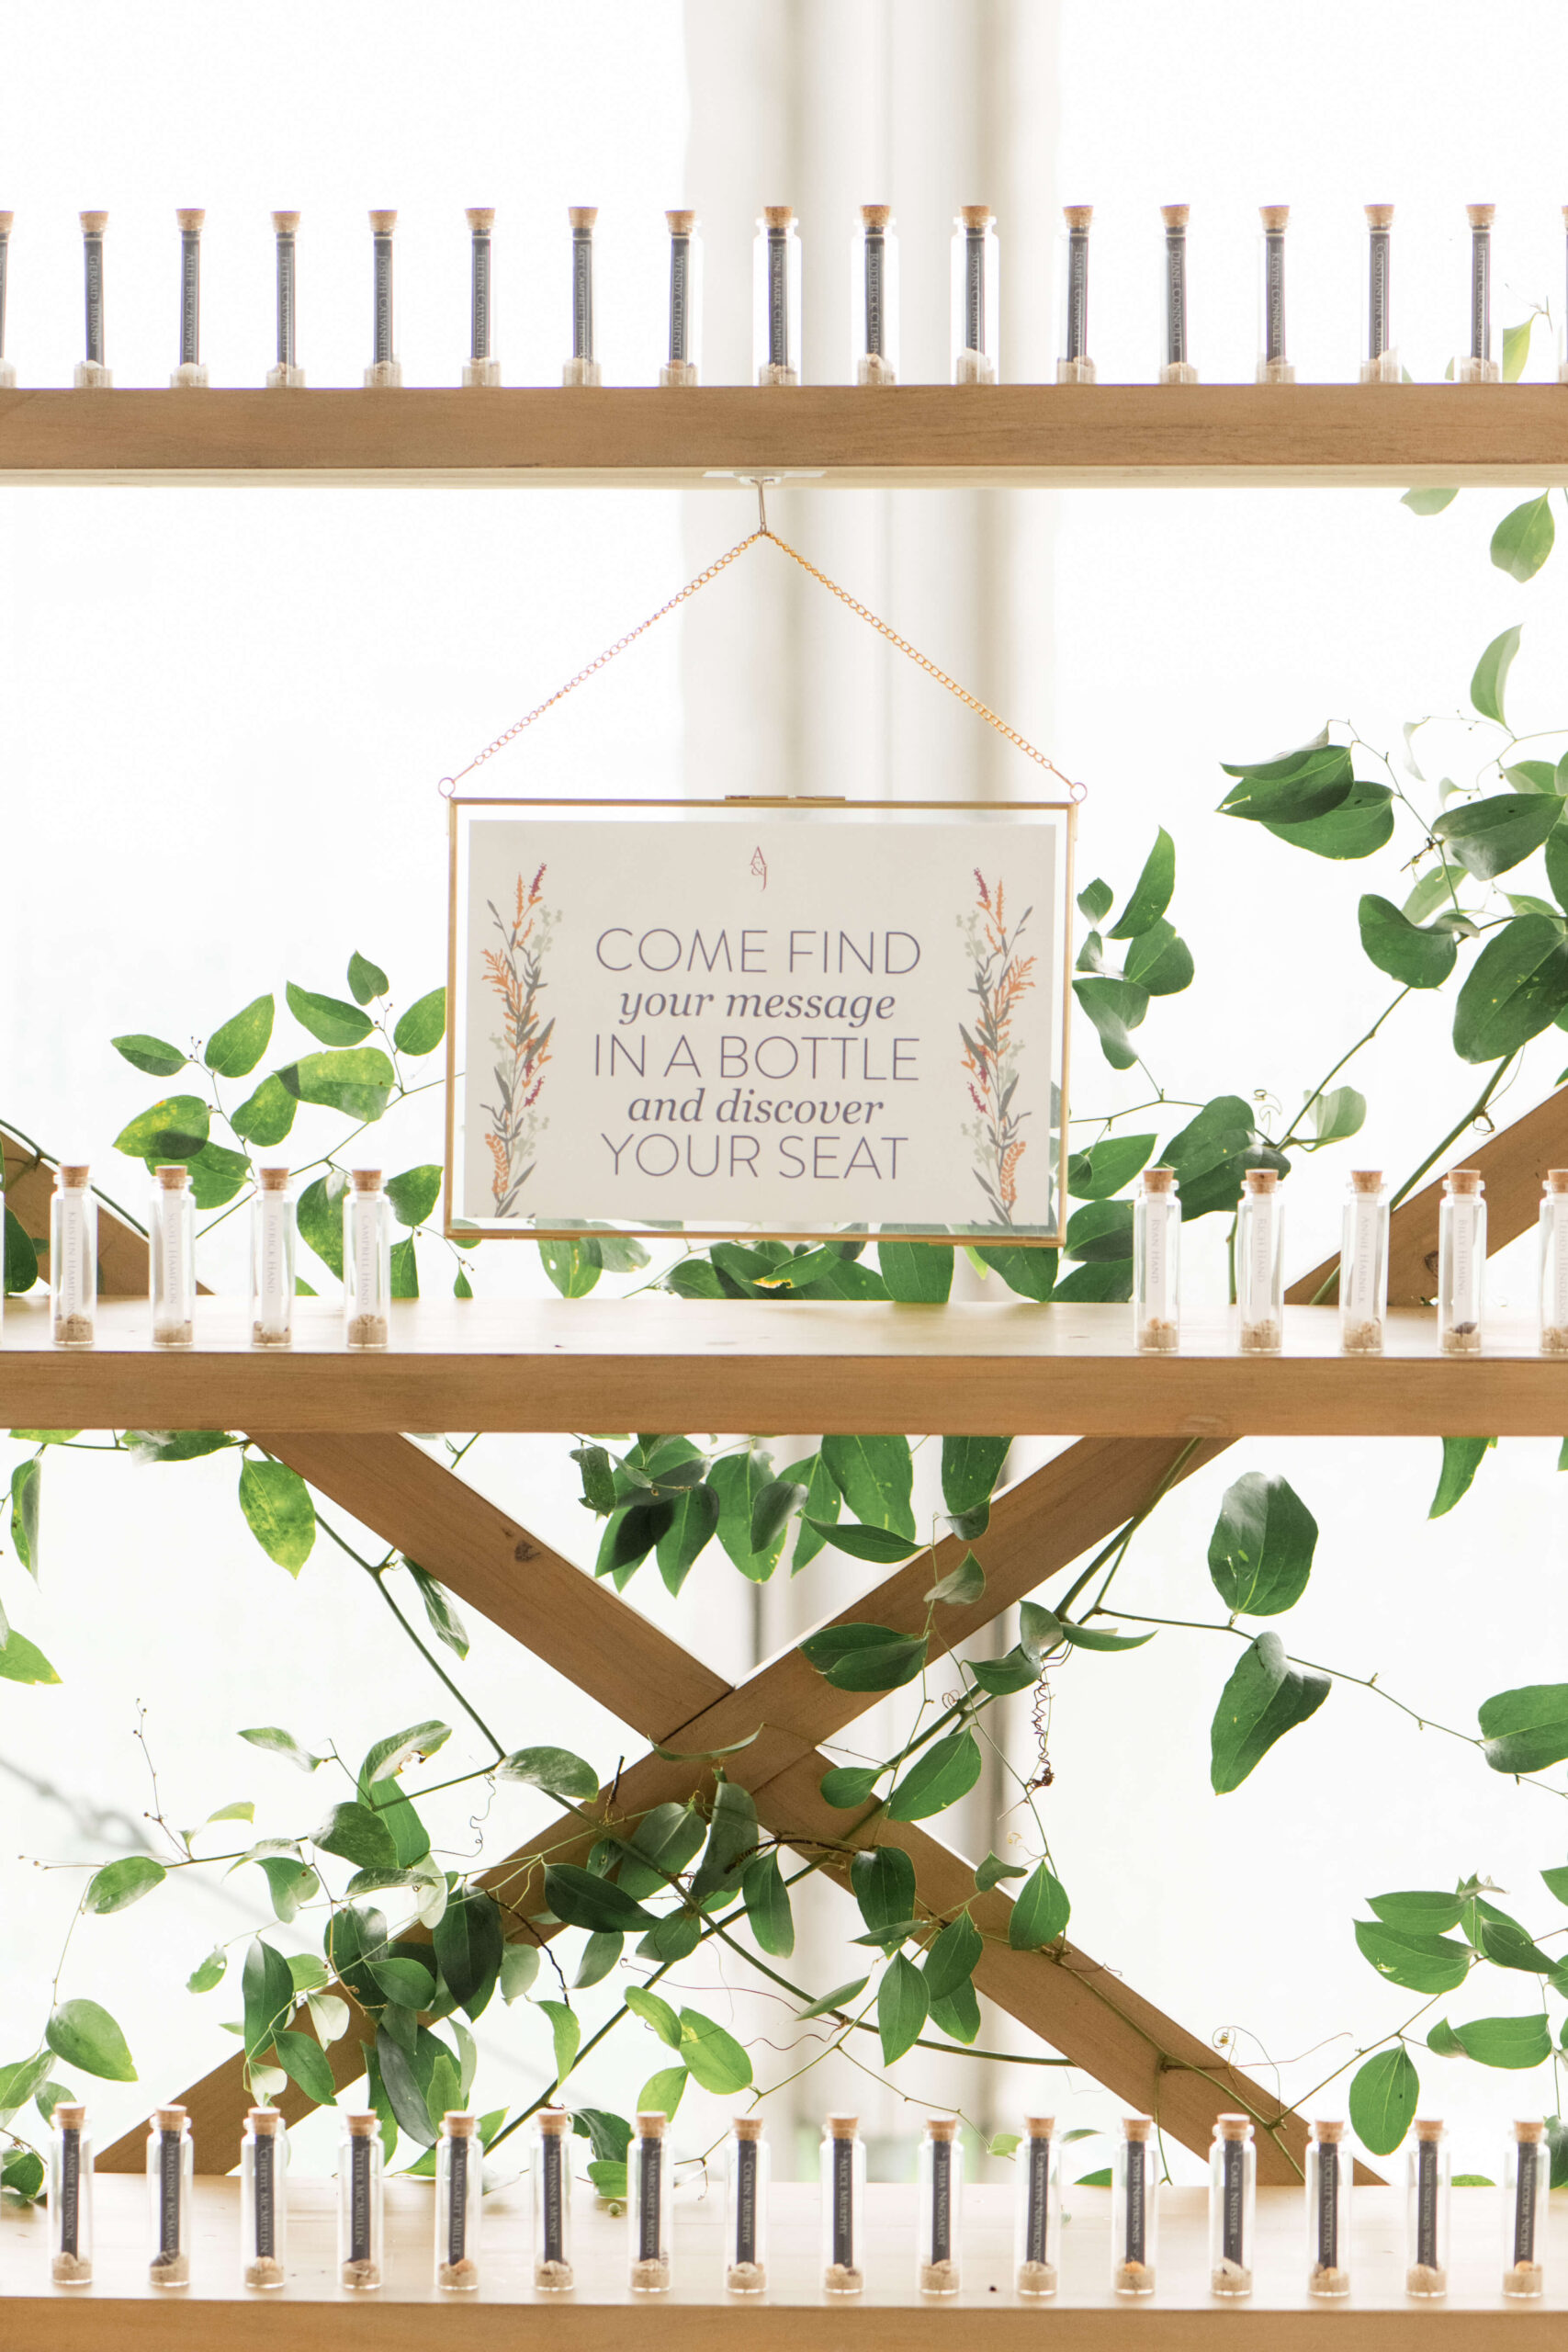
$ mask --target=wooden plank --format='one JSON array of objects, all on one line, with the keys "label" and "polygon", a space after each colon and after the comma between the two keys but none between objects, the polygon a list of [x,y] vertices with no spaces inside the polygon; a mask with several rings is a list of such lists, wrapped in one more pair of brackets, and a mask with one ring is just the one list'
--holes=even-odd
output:
[{"label": "wooden plank", "polygon": [[409,389],[401,391],[214,390],[202,394],[126,389],[97,396],[49,389],[0,393],[0,481],[12,482],[377,483],[394,474],[406,481],[564,486],[599,481],[692,488],[714,470],[805,470],[833,485],[960,486],[966,483],[1107,485],[1493,483],[1534,488],[1568,481],[1568,421],[1556,386],[1101,386],[1087,389],[1018,384],[983,390],[915,384],[889,390],[812,386],[784,392],[723,385],[684,391]]}]

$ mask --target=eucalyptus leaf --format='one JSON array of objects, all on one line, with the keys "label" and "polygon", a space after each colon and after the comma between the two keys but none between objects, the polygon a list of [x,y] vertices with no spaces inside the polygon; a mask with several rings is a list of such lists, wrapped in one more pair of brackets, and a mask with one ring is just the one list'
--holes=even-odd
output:
[{"label": "eucalyptus leaf", "polygon": [[1361,1953],[1382,1977],[1405,1989],[1433,1996],[1456,1989],[1465,1979],[1472,1963],[1468,1947],[1447,1937],[1399,1930],[1378,1922],[1354,1922],[1355,1939]]},{"label": "eucalyptus leaf", "polygon": [[1122,913],[1109,933],[1111,938],[1132,940],[1142,936],[1165,915],[1175,887],[1175,846],[1171,836],[1161,828]]},{"label": "eucalyptus leaf", "polygon": [[1470,692],[1472,706],[1482,716],[1506,725],[1504,700],[1508,673],[1520,642],[1523,625],[1516,624],[1492,640],[1483,653],[1471,681]]},{"label": "eucalyptus leaf", "polygon": [[372,1033],[373,1023],[369,1016],[353,1003],[302,989],[291,981],[286,984],[287,1003],[297,1020],[320,1042],[332,1047],[353,1047]]},{"label": "eucalyptus leaf", "polygon": [[1136,1064],[1138,1056],[1130,1033],[1141,1024],[1149,1007],[1148,990],[1121,977],[1089,975],[1073,979],[1073,991],[1098,1033],[1103,1057],[1113,1069],[1129,1069]]},{"label": "eucalyptus leaf", "polygon": [[116,1913],[130,1906],[164,1881],[168,1873],[161,1864],[147,1855],[130,1855],[104,1866],[93,1874],[82,1897],[82,1911],[101,1916]]},{"label": "eucalyptus leaf", "polygon": [[393,1030],[393,1043],[397,1051],[417,1057],[432,1052],[441,1041],[446,1029],[446,990],[443,986],[418,1000],[400,1017]]},{"label": "eucalyptus leaf", "polygon": [[317,1516],[304,1480],[289,1466],[268,1458],[246,1459],[242,1464],[239,1487],[239,1503],[251,1531],[268,1556],[292,1575],[299,1575],[314,1544]]},{"label": "eucalyptus leaf", "polygon": [[1347,748],[1318,741],[1258,767],[1222,763],[1224,773],[1240,779],[1220,804],[1220,813],[1269,824],[1298,824],[1324,815],[1339,807],[1350,794],[1353,779],[1351,754]]},{"label": "eucalyptus leaf", "polygon": [[1568,1684],[1529,1685],[1496,1694],[1483,1702],[1478,1712],[1485,1760],[1495,1770],[1512,1775],[1537,1772],[1568,1758]]},{"label": "eucalyptus leaf", "polygon": [[1431,1520],[1447,1514],[1467,1493],[1487,1452],[1495,1447],[1496,1438],[1443,1438],[1442,1442],[1442,1465],[1438,1483],[1427,1515]]},{"label": "eucalyptus leaf", "polygon": [[1459,495],[1458,488],[1418,488],[1404,492],[1400,503],[1418,515],[1428,516],[1444,511]]},{"label": "eucalyptus leaf", "polygon": [[254,1147],[265,1149],[274,1148],[288,1135],[297,1114],[298,1102],[274,1072],[230,1115],[230,1125],[236,1134]]},{"label": "eucalyptus leaf", "polygon": [[1563,804],[1554,796],[1521,795],[1510,791],[1454,804],[1434,821],[1433,832],[1457,862],[1477,879],[1487,880],[1516,866],[1543,843],[1561,820]]},{"label": "eucalyptus leaf", "polygon": [[185,1066],[188,1057],[178,1046],[150,1035],[134,1033],[112,1038],[109,1042],[124,1058],[139,1070],[156,1077],[171,1077]]},{"label": "eucalyptus leaf", "polygon": [[141,1159],[175,1163],[192,1160],[209,1140],[210,1114],[208,1104],[196,1095],[176,1095],[159,1101],[129,1123],[115,1139],[114,1149]]},{"label": "eucalyptus leaf", "polygon": [[1529,914],[1513,918],[1489,938],[1463,982],[1455,1006],[1453,1045],[1462,1058],[1474,1064],[1506,1057],[1556,1020],[1568,1007],[1568,950],[1558,924],[1545,917]]},{"label": "eucalyptus leaf", "polygon": [[355,951],[350,957],[346,975],[351,993],[356,1005],[363,1006],[388,994],[389,987],[389,978],[381,968]]},{"label": "eucalyptus leaf", "polygon": [[1403,2045],[1396,2045],[1370,2058],[1358,2071],[1351,2082],[1348,2097],[1350,2125],[1363,2146],[1373,2155],[1388,2155],[1400,2145],[1414,2118],[1420,2090],[1418,2073]]},{"label": "eucalyptus leaf", "polygon": [[1457,942],[1451,931],[1445,928],[1421,929],[1387,899],[1369,893],[1359,901],[1359,919],[1362,949],[1376,967],[1406,986],[1420,989],[1439,988],[1452,971],[1457,955]]},{"label": "eucalyptus leaf", "polygon": [[1371,855],[1391,839],[1394,826],[1392,786],[1357,778],[1342,803],[1329,812],[1298,823],[1270,823],[1267,830],[1288,844],[1332,861],[1355,861]]},{"label": "eucalyptus leaf", "polygon": [[1275,1741],[1314,1713],[1329,1693],[1329,1679],[1290,1664],[1277,1634],[1266,1633],[1258,1636],[1244,1653],[1224,1689],[1212,1726],[1212,1784],[1217,1793],[1230,1792],[1240,1786]]},{"label": "eucalyptus leaf", "polygon": [[1221,1599],[1233,1614],[1273,1615],[1290,1609],[1306,1589],[1318,1532],[1316,1521],[1285,1479],[1256,1472],[1245,1474],[1225,1491],[1209,1546],[1209,1572]]},{"label": "eucalyptus leaf", "polygon": [[275,1011],[274,1000],[270,993],[256,999],[214,1031],[206,1043],[206,1064],[217,1076],[234,1079],[248,1074],[260,1060],[271,1038]]},{"label": "eucalyptus leaf", "polygon": [[1068,1190],[1072,1197],[1082,1200],[1104,1200],[1122,1191],[1146,1166],[1158,1139],[1151,1134],[1122,1136],[1105,1136],[1087,1152],[1072,1154],[1068,1167]]}]

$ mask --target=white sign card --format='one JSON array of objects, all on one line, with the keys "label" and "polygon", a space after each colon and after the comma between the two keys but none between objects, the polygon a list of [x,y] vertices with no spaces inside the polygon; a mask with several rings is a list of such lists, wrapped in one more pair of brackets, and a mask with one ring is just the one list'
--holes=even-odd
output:
[{"label": "white sign card", "polygon": [[874,810],[839,804],[565,804],[455,803],[452,964],[459,1011],[449,1030],[448,1223],[452,1229],[561,1236],[596,1228],[829,1238],[851,1227],[1020,1242],[1056,1241],[1061,1220],[1070,808]]}]

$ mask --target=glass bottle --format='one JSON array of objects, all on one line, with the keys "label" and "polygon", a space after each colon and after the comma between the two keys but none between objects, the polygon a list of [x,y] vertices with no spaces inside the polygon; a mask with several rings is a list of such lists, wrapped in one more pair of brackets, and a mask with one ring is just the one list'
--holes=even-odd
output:
[{"label": "glass bottle", "polygon": [[1538,2299],[1543,2292],[1542,2240],[1551,2168],[1544,2123],[1538,2120],[1516,2120],[1506,2155],[1503,2209],[1503,2295],[1511,2299]]},{"label": "glass bottle", "polygon": [[383,2155],[378,2120],[374,2113],[344,2111],[338,2165],[337,2230],[339,2283],[346,2290],[366,2290],[379,2289],[382,2282],[383,2249]]},{"label": "glass bottle", "polygon": [[492,356],[491,239],[494,208],[467,208],[466,216],[470,231],[470,354],[461,371],[462,388],[494,388],[501,384],[500,362]]},{"label": "glass bottle", "polygon": [[1446,2130],[1441,2120],[1417,2119],[1414,2125],[1415,2138],[1407,2152],[1406,2239],[1407,2264],[1406,2292],[1413,2297],[1438,2298],[1446,2295],[1449,2266],[1450,2156]]},{"label": "glass bottle", "polygon": [[59,1165],[51,1216],[50,1272],[52,1309],[52,1337],[56,1345],[87,1347],[94,1343],[96,1325],[97,1238],[96,1203],[89,1189],[89,1170],[86,1165]]},{"label": "glass bottle", "polygon": [[251,1269],[252,1346],[259,1348],[285,1348],[291,1345],[294,1302],[296,1293],[294,1211],[288,1188],[289,1172],[287,1167],[269,1165],[256,1169],[257,1187],[251,1208]]},{"label": "glass bottle", "polygon": [[1540,1345],[1542,1354],[1568,1354],[1568,1170],[1550,1170],[1545,1177],[1540,1216]]},{"label": "glass bottle", "polygon": [[671,209],[665,216],[670,235],[668,360],[660,368],[659,381],[661,388],[694,388],[699,383],[702,338],[703,246],[697,215],[690,209]]},{"label": "glass bottle", "polygon": [[181,242],[180,362],[170,379],[171,389],[206,389],[209,382],[208,371],[199,356],[200,288],[200,238],[206,214],[202,209],[178,209]]},{"label": "glass bottle", "polygon": [[1164,278],[1165,354],[1157,375],[1160,384],[1195,383],[1200,379],[1196,367],[1190,363],[1188,352],[1189,315],[1187,271],[1187,231],[1190,209],[1185,203],[1161,207],[1165,228]]},{"label": "glass bottle", "polygon": [[671,2287],[671,2210],[672,2171],[667,2117],[661,2112],[637,2113],[635,2132],[628,2150],[628,2216],[631,2289],[637,2292],[664,2292]]},{"label": "glass bottle", "polygon": [[799,385],[802,325],[802,269],[800,239],[793,209],[787,206],[766,206],[758,220],[753,248],[753,347],[756,381],[760,387],[792,387]]},{"label": "glass bottle", "polygon": [[1244,1189],[1238,1207],[1235,1251],[1235,1280],[1240,1326],[1240,1350],[1247,1353],[1280,1353],[1281,1345],[1283,1304],[1282,1205],[1279,1198],[1277,1170],[1250,1168],[1244,1172]]},{"label": "glass bottle", "polygon": [[594,313],[592,264],[594,226],[597,219],[597,207],[568,208],[571,236],[572,355],[563,365],[562,388],[599,388],[602,370],[594,354]]},{"label": "glass bottle", "polygon": [[93,2149],[86,2127],[86,2107],[62,2101],[54,2108],[51,2119],[48,2177],[48,2204],[51,2283],[65,2288],[90,2284],[93,2274]]},{"label": "glass bottle", "polygon": [[112,372],[105,363],[105,307],[104,240],[108,216],[106,211],[84,211],[80,216],[84,244],[85,328],[85,358],[75,366],[73,380],[75,389],[110,389],[113,381]]},{"label": "glass bottle", "polygon": [[1060,2163],[1054,2118],[1027,2117],[1024,2125],[1024,2137],[1018,2153],[1015,2211],[1015,2286],[1019,2296],[1042,2300],[1056,2293],[1059,2275],[1059,2243],[1061,2214]]},{"label": "glass bottle", "polygon": [[1145,1169],[1134,1203],[1134,1346],[1140,1352],[1175,1352],[1180,1337],[1179,1292],[1180,1204],[1175,1188],[1175,1171],[1167,1166]]},{"label": "glass bottle", "polygon": [[1285,270],[1285,240],[1290,213],[1289,206],[1265,206],[1259,209],[1263,232],[1260,243],[1260,328],[1256,382],[1261,384],[1294,384],[1296,369],[1286,358]]},{"label": "glass bottle", "polygon": [[450,2292],[475,2291],[479,2284],[479,2246],[482,2196],[480,2175],[482,2152],[476,2135],[476,2116],[470,2111],[446,2111],[436,2148],[434,2282],[439,2290]]},{"label": "glass bottle", "polygon": [[16,384],[16,368],[5,356],[5,339],[9,242],[14,218],[12,211],[0,211],[0,390],[14,389]]},{"label": "glass bottle", "polygon": [[400,363],[394,356],[393,263],[392,241],[398,216],[395,210],[373,210],[368,215],[373,235],[373,362],[363,373],[366,389],[399,389],[402,381]]},{"label": "glass bottle", "polygon": [[1481,1353],[1486,1250],[1486,1209],[1482,1174],[1476,1170],[1453,1170],[1446,1176],[1439,1215],[1438,1320],[1441,1352],[1451,1354]]},{"label": "glass bottle", "polygon": [[1498,382],[1501,379],[1500,366],[1492,356],[1491,282],[1491,234],[1495,208],[1490,204],[1478,204],[1466,207],[1471,231],[1470,286],[1470,349],[1468,355],[1457,356],[1452,364],[1454,383]]},{"label": "glass bottle", "polygon": [[953,381],[956,385],[995,385],[999,379],[999,251],[993,210],[984,204],[964,206],[955,219],[952,241],[951,302]]},{"label": "glass bottle", "polygon": [[570,2290],[574,2285],[570,2236],[571,2176],[567,2147],[571,2131],[571,2114],[562,2109],[544,2109],[537,2117],[533,2154],[532,2233],[535,2290],[548,2292]]},{"label": "glass bottle", "polygon": [[1371,204],[1364,208],[1368,231],[1366,274],[1367,356],[1360,364],[1359,379],[1362,383],[1400,383],[1401,378],[1400,361],[1392,336],[1391,283],[1391,233],[1394,207],[1387,204]]},{"label": "glass bottle", "polygon": [[1352,1170],[1343,1215],[1339,1288],[1341,1349],[1347,1354],[1382,1353],[1386,1306],[1389,1211],[1381,1170]]},{"label": "glass bottle", "polygon": [[297,237],[300,215],[298,211],[277,210],[271,215],[275,233],[276,272],[276,361],[265,378],[267,389],[292,389],[305,386],[305,371],[296,364]]},{"label": "glass bottle", "polygon": [[241,2233],[243,2284],[249,2289],[268,2290],[282,2288],[286,2278],[288,2209],[287,2182],[288,2143],[283,2118],[275,2108],[252,2108],[241,2148]]},{"label": "glass bottle", "polygon": [[768,2214],[771,2161],[760,2115],[735,2118],[729,2135],[728,2152],[725,2233],[726,2289],[733,2294],[762,2293],[768,2285]]},{"label": "glass bottle", "polygon": [[1211,2290],[1217,2296],[1240,2297],[1251,2294],[1253,2282],[1257,2171],[1257,2153],[1252,2121],[1243,2115],[1224,2114],[1215,2120],[1211,2154],[1209,2200]]},{"label": "glass bottle", "polygon": [[854,381],[861,386],[887,386],[897,383],[899,355],[899,256],[897,227],[889,206],[874,204],[861,207],[860,225],[851,239],[849,287],[850,307],[850,347],[854,362]]},{"label": "glass bottle", "polygon": [[1092,206],[1070,206],[1063,208],[1066,230],[1060,268],[1064,300],[1061,348],[1056,369],[1057,384],[1093,384],[1096,377],[1095,364],[1088,356],[1089,265]]},{"label": "glass bottle", "polygon": [[344,1293],[345,1342],[350,1349],[386,1349],[389,1337],[389,1306],[390,1296],[390,1207],[383,1190],[380,1170],[355,1170],[345,1209],[344,1253]]},{"label": "glass bottle", "polygon": [[186,2287],[190,2275],[190,2207],[193,2185],[194,2154],[186,2109],[177,2105],[155,2109],[150,2127],[146,2161],[150,2211],[150,2283],[157,2289]]},{"label": "glass bottle", "polygon": [[195,1205],[186,1165],[158,1166],[151,1204],[150,1280],[152,1344],[164,1348],[189,1348],[194,1339],[195,1267]]},{"label": "glass bottle", "polygon": [[1305,2205],[1308,2242],[1308,2293],[1317,2298],[1338,2298],[1348,2294],[1350,2285],[1352,2157],[1344,2142],[1344,2124],[1338,2120],[1318,2120],[1312,2124],[1305,2156]]},{"label": "glass bottle", "polygon": [[955,2119],[949,2117],[928,2118],[919,2154],[918,2199],[917,2285],[920,2293],[942,2296],[958,2293],[961,2284],[964,2158]]},{"label": "glass bottle", "polygon": [[861,2293],[864,2283],[860,2247],[861,2219],[864,2201],[866,2165],[864,2144],[859,2134],[857,2116],[832,2113],[826,2118],[820,2154],[820,2203],[822,2232],[823,2286],[829,2294]]},{"label": "glass bottle", "polygon": [[1152,2120],[1144,2117],[1125,2117],[1114,2154],[1112,2176],[1111,2282],[1114,2292],[1134,2297],[1153,2293],[1156,2281],[1158,2205],[1157,2156],[1152,2135]]}]

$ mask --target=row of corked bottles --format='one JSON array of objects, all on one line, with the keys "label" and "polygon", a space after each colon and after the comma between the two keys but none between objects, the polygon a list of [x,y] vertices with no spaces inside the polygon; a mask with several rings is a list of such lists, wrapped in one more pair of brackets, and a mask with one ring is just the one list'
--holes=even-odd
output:
[{"label": "row of corked bottles", "polygon": [[[1345,1204],[1339,1269],[1323,1286],[1327,1295],[1337,1285],[1341,1350],[1347,1355],[1380,1355],[1384,1349],[1388,1276],[1389,1204],[1381,1170],[1354,1170]],[[1486,1252],[1486,1205],[1481,1171],[1457,1168],[1447,1174],[1439,1209],[1437,1300],[1438,1343],[1444,1355],[1480,1355],[1483,1345]],[[1134,1345],[1141,1353],[1175,1353],[1180,1349],[1179,1245],[1181,1208],[1174,1169],[1157,1166],[1145,1170],[1134,1204],[1133,1236]],[[1283,1215],[1275,1170],[1246,1170],[1235,1233],[1234,1274],[1241,1353],[1278,1355],[1283,1340]],[[1543,1355],[1568,1355],[1568,1170],[1551,1170],[1545,1175],[1539,1217],[1539,1348]]]}]

